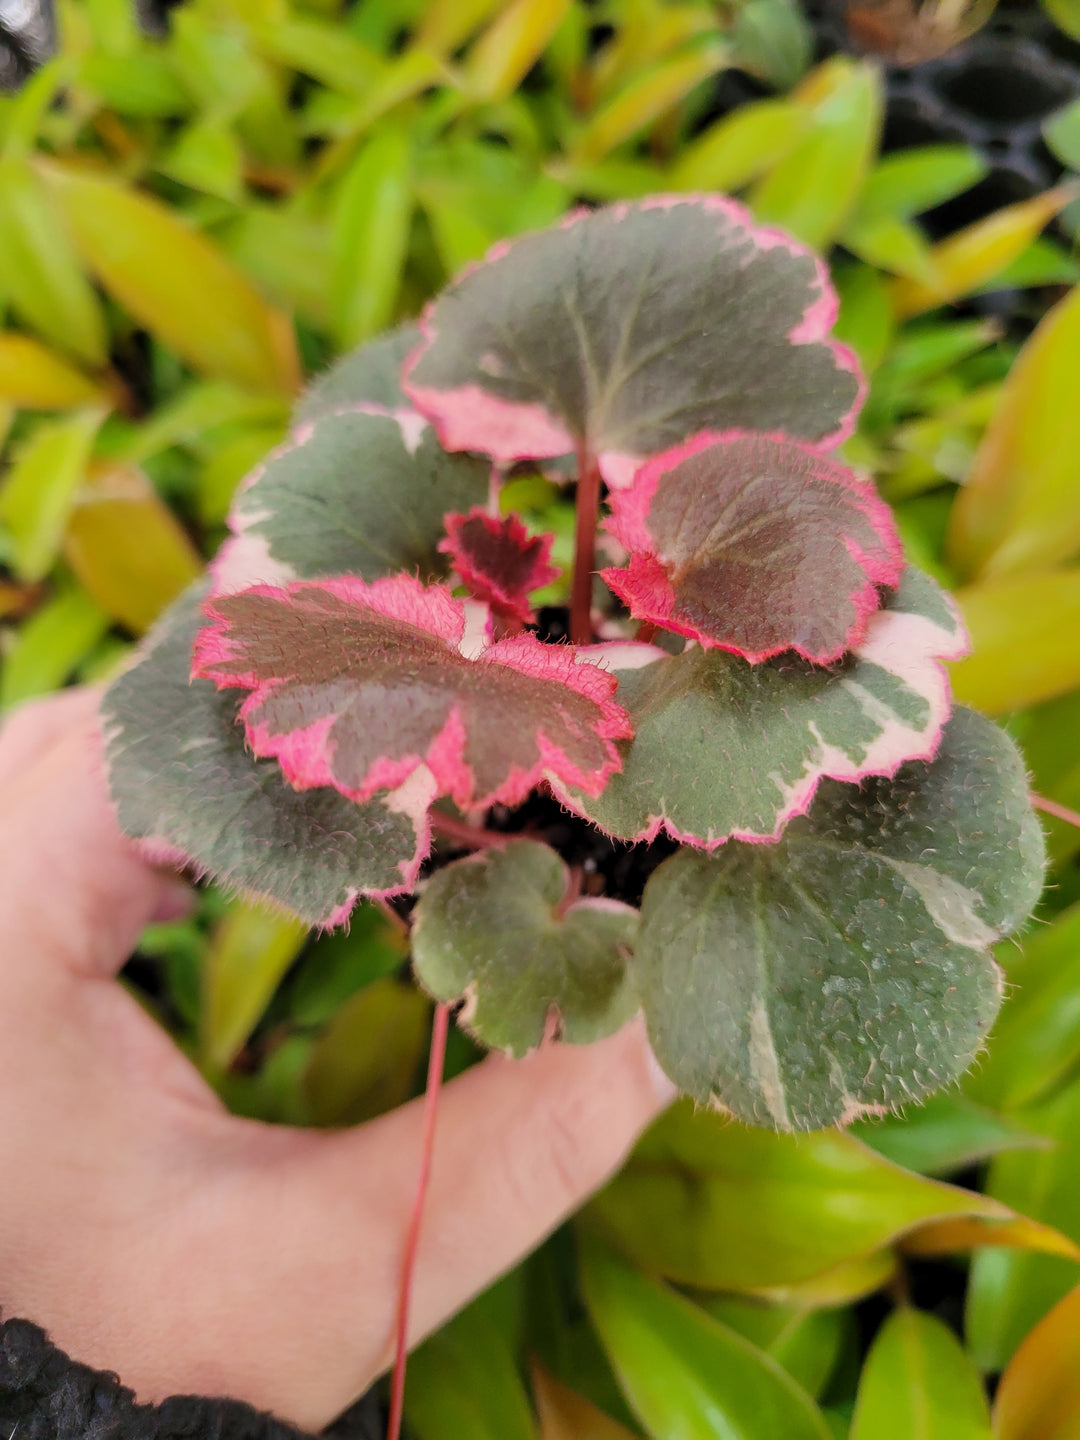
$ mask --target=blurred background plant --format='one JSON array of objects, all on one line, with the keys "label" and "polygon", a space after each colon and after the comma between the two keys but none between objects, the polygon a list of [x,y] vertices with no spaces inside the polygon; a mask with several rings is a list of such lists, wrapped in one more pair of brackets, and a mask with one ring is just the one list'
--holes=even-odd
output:
[{"label": "blurred background plant", "polygon": [[[110,672],[215,549],[236,484],[282,436],[299,387],[342,352],[416,312],[445,279],[501,238],[550,223],[569,207],[660,191],[724,190],[828,254],[842,301],[838,330],[860,354],[871,391],[847,457],[873,474],[896,511],[911,557],[958,593],[976,648],[952,675],[960,698],[1001,718],[1023,744],[1038,792],[1080,808],[1080,566],[1080,3],[1062,0],[989,12],[984,4],[855,3],[847,12],[774,0],[354,0],[189,0],[166,13],[120,0],[62,0],[56,15],[8,4],[0,118],[0,414],[6,472],[0,490],[0,707]],[[678,1108],[647,1137],[625,1171],[579,1218],[418,1352],[410,1374],[408,1423],[416,1440],[622,1440],[629,1436],[1060,1440],[1080,1434],[1080,830],[1049,820],[1052,882],[1029,938],[1001,954],[1011,992],[987,1056],[965,1085],[899,1117],[799,1139],[751,1132]],[[209,889],[194,920],[148,931],[125,976],[235,1109],[273,1121],[327,1126],[364,1120],[418,1093],[431,1008],[408,982],[406,941],[372,908],[362,908],[348,933],[322,937]],[[557,489],[535,474],[507,485],[503,501],[560,536],[567,563],[571,518]],[[450,1071],[476,1057],[456,1034]]]}]

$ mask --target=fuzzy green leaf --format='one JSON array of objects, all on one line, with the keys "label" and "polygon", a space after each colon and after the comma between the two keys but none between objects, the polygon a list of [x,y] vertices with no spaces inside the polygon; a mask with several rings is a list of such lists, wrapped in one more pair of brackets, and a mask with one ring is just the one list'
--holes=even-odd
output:
[{"label": "fuzzy green leaf", "polygon": [[494,251],[486,263],[464,274],[433,303],[423,323],[428,342],[406,378],[406,389],[436,424],[449,449],[481,449],[501,460],[562,455],[584,444],[613,483],[626,483],[637,459],[681,443],[695,433],[733,428],[783,433],[827,448],[848,433],[860,386],[851,353],[826,339],[835,314],[835,298],[820,260],[794,241],[757,228],[742,207],[721,197],[660,197],[577,216],[558,228],[526,237]]},{"label": "fuzzy green leaf", "polygon": [[909,567],[898,590],[870,620],[865,639],[841,665],[823,669],[788,654],[756,666],[721,650],[697,648],[632,669],[619,669],[621,655],[614,650],[611,663],[619,677],[618,701],[630,715],[636,738],[622,744],[623,766],[598,797],[567,796],[568,803],[609,833],[624,839],[651,839],[661,831],[710,849],[732,835],[744,839],[776,839],[791,816],[805,812],[823,776],[852,781],[868,774],[892,774],[906,759],[931,757],[949,709],[947,682],[936,657],[962,654],[964,635],[946,598],[927,577]]},{"label": "fuzzy green leaf", "polygon": [[468,1004],[460,1022],[486,1044],[521,1055],[541,1042],[549,1014],[558,1013],[563,1038],[583,1044],[614,1032],[638,1007],[626,977],[626,961],[637,923],[636,911],[614,900],[584,898],[565,906],[569,881],[568,869],[552,849],[533,840],[514,840],[504,847],[458,862],[437,872],[429,881],[417,906],[413,936],[414,961],[419,979],[432,994],[444,1002],[465,996]]},{"label": "fuzzy green leaf", "polygon": [[421,334],[417,326],[405,325],[344,355],[312,383],[298,403],[295,414],[296,426],[345,410],[368,404],[394,410],[407,407],[408,403],[400,384],[401,370],[407,357],[420,344]]},{"label": "fuzzy green leaf", "polygon": [[[401,570],[427,578],[445,575],[449,562],[436,549],[444,534],[444,514],[486,503],[490,486],[490,465],[472,455],[449,455],[440,447],[433,431],[412,411],[384,412],[376,408],[332,413],[301,425],[290,444],[272,454],[237,498],[230,520],[235,535],[222,549],[214,567],[218,590],[232,591],[257,582],[282,583],[292,579],[351,573],[372,580]],[[332,390],[328,377],[324,399],[335,393],[339,380],[351,389],[379,385],[380,370],[365,371],[355,356],[355,371],[338,373]]]},{"label": "fuzzy green leaf", "polygon": [[731,1111],[742,1120],[786,1130],[844,1123],[879,1107],[892,1107],[931,1092],[966,1069],[997,1012],[1002,982],[988,947],[1019,924],[1037,900],[1043,873],[1042,834],[1027,801],[1024,769],[1012,742],[988,721],[960,709],[946,728],[936,761],[906,765],[892,780],[866,780],[859,789],[824,783],[808,817],[794,821],[776,846],[728,845],[714,858],[684,849],[657,869],[646,888],[632,974],[644,1006],[651,1044],[663,1068],[688,1094]]},{"label": "fuzzy green leaf", "polygon": [[245,749],[243,728],[236,723],[237,697],[205,681],[188,679],[193,644],[200,627],[199,595],[190,591],[173,606],[156,629],[140,662],[112,685],[103,701],[111,789],[123,830],[165,856],[190,863],[236,888],[273,900],[313,926],[342,920],[360,891],[396,891],[410,888],[427,843],[408,816],[390,808],[382,796],[358,807],[328,788],[295,792],[285,782],[275,761],[255,760]]}]

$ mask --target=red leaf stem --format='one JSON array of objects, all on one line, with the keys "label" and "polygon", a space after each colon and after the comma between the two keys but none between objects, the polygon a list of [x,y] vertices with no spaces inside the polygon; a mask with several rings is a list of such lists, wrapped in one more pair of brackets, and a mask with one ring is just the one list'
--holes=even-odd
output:
[{"label": "red leaf stem", "polygon": [[441,836],[460,845],[464,848],[479,850],[504,845],[510,837],[504,833],[483,828],[449,815],[434,808],[430,813],[432,831],[437,836]]},{"label": "red leaf stem", "polygon": [[1034,807],[1070,825],[1080,828],[1080,813],[1059,803],[1034,793],[1030,793],[1029,798]]},{"label": "red leaf stem", "polygon": [[406,1371],[408,1324],[414,1274],[426,1195],[430,1177],[439,1098],[442,1085],[450,1010],[446,1003],[435,1006],[422,1124],[421,1159],[411,1218],[407,1234],[400,1286],[396,1324],[395,1357],[391,1388],[391,1402],[386,1440],[400,1440]]},{"label": "red leaf stem", "polygon": [[591,614],[596,532],[599,509],[601,479],[598,465],[583,443],[577,450],[578,478],[577,484],[575,552],[571,594],[570,639],[573,644],[588,645],[593,641]]}]

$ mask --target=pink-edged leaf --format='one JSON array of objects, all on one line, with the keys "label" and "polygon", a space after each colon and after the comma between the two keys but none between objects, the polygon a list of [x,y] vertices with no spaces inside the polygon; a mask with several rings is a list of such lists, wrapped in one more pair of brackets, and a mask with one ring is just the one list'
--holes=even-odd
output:
[{"label": "pink-edged leaf", "polygon": [[123,831],[137,840],[154,863],[191,867],[233,890],[270,900],[313,926],[328,927],[343,923],[361,894],[386,895],[411,890],[430,845],[429,794],[414,782],[357,806],[328,787],[299,792],[287,785],[276,763],[249,754],[237,716],[240,697],[203,680],[189,681],[192,648],[203,622],[200,588],[186,592],[165,614],[146,641],[136,664],[111,684],[102,704],[110,788]]},{"label": "pink-edged leaf", "polygon": [[615,678],[591,663],[580,663],[571,647],[545,645],[529,634],[504,639],[470,660],[458,648],[465,631],[464,607],[442,586],[427,587],[404,574],[368,584],[354,577],[258,587],[207,603],[208,625],[196,644],[194,674],[251,691],[239,711],[255,754],[276,757],[294,787],[331,786],[359,803],[380,790],[398,788],[423,766],[431,775],[435,794],[449,795],[462,808],[519,803],[543,777],[595,795],[620,762],[614,741],[631,733],[625,713],[613,702]]},{"label": "pink-edged leaf", "polygon": [[554,535],[531,537],[518,516],[494,517],[478,506],[465,514],[455,513],[446,515],[447,536],[438,546],[439,551],[449,556],[453,567],[474,598],[489,603],[498,614],[528,624],[533,617],[528,596],[556,578],[559,571],[548,562]]},{"label": "pink-edged leaf", "polygon": [[852,471],[797,444],[754,435],[703,435],[646,462],[628,490],[614,492],[608,528],[631,554],[627,568],[603,570],[603,577],[637,617],[757,662],[791,649],[819,665],[834,661],[863,637],[869,617],[879,606],[878,586],[896,587],[903,568],[901,544],[888,506]]},{"label": "pink-edged leaf", "polygon": [[857,363],[850,350],[827,337],[836,316],[836,298],[821,260],[781,231],[757,226],[744,208],[723,196],[659,196],[571,216],[559,227],[498,246],[435,299],[423,319],[424,343],[406,371],[405,390],[435,424],[446,448],[481,450],[501,461],[557,456],[585,448],[612,487],[626,484],[642,458],[682,443],[697,432],[735,430],[782,434],[828,450],[849,434],[862,393]]},{"label": "pink-edged leaf", "polygon": [[966,635],[949,600],[928,577],[908,567],[897,590],[871,618],[864,639],[840,665],[824,669],[788,653],[755,666],[730,652],[693,646],[680,655],[657,658],[649,646],[637,654],[614,646],[607,662],[620,678],[618,699],[629,714],[635,738],[622,746],[623,765],[597,797],[559,792],[564,801],[608,833],[627,840],[651,840],[662,831],[697,848],[712,849],[729,839],[775,841],[792,818],[807,811],[823,778],[854,782],[866,776],[892,776],[905,761],[932,759],[951,708],[949,685],[941,660],[957,658],[966,651]]}]

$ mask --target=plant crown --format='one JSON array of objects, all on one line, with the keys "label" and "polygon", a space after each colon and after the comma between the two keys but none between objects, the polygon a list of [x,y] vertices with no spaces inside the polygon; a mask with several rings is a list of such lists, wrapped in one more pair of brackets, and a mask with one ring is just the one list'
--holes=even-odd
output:
[{"label": "plant crown", "polygon": [[[1002,985],[991,947],[1027,917],[1042,886],[1043,844],[1013,742],[981,716],[952,707],[943,661],[965,653],[965,632],[948,597],[904,561],[892,516],[871,485],[830,453],[850,434],[863,391],[854,356],[830,336],[837,301],[820,259],[722,197],[678,197],[611,206],[499,247],[435,298],[421,321],[344,358],[302,401],[291,438],[244,483],[211,575],[175,605],[104,702],[112,790],[124,828],[152,850],[293,911],[314,927],[342,924],[359,897],[418,896],[413,913],[413,960],[421,985],[443,1002],[465,998],[460,1019],[480,1041],[522,1055],[551,1028],[580,1043],[608,1034],[641,1008],[658,1061],[685,1092],[753,1124],[805,1130],[918,1099],[967,1067],[996,1015]],[[576,567],[567,644],[538,626],[532,597],[559,577],[548,537],[499,509],[500,488],[513,466],[577,485]]]}]

